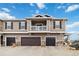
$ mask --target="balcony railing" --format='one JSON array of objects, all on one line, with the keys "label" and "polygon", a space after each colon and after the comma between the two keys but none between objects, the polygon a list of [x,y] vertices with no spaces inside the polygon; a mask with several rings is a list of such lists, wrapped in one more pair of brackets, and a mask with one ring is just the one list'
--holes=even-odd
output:
[{"label": "balcony railing", "polygon": [[31,26],[31,31],[46,31],[47,30],[47,26]]}]

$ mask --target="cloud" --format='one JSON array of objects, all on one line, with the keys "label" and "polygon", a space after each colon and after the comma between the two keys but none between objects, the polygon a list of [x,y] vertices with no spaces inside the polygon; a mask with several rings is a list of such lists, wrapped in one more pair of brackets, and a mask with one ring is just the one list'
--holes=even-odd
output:
[{"label": "cloud", "polygon": [[[36,6],[40,9],[41,9],[45,8],[45,4],[43,3],[36,3]],[[35,6],[35,4],[34,3],[30,3],[30,6]]]},{"label": "cloud", "polygon": [[30,3],[30,6],[34,6],[34,3]]},{"label": "cloud", "polygon": [[11,7],[14,9],[16,9],[16,7],[14,6]]},{"label": "cloud", "polygon": [[43,3],[36,3],[37,7],[40,9],[41,9],[45,8],[45,4]]},{"label": "cloud", "polygon": [[60,3],[57,7],[57,9],[65,9],[67,4],[65,6],[64,3]]},{"label": "cloud", "polygon": [[61,9],[62,6],[58,6],[57,9]]},{"label": "cloud", "polygon": [[11,15],[8,13],[4,12],[0,12],[0,19],[11,20],[17,19],[16,18],[16,17]]},{"label": "cloud", "polygon": [[72,5],[68,7],[65,11],[65,12],[69,12],[74,11],[78,9],[79,9],[79,5]]},{"label": "cloud", "polygon": [[1,8],[1,10],[6,12],[10,12],[11,11],[7,8]]},{"label": "cloud", "polygon": [[67,7],[65,6],[58,6],[57,9],[65,9]]},{"label": "cloud", "polygon": [[39,10],[35,10],[37,11],[34,13],[39,14]]},{"label": "cloud", "polygon": [[69,31],[66,33],[71,33],[71,34],[79,32],[77,31]]},{"label": "cloud", "polygon": [[74,23],[67,25],[66,28],[67,29],[78,27],[79,27],[79,22],[74,22]]}]

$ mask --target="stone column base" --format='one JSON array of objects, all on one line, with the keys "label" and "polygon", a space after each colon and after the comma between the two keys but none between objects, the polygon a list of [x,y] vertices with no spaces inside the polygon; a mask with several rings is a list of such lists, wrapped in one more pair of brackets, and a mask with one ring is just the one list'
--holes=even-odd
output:
[{"label": "stone column base", "polygon": [[46,44],[45,37],[43,35],[41,38],[41,46],[46,46]]},{"label": "stone column base", "polygon": [[46,46],[45,41],[41,41],[41,46]]}]

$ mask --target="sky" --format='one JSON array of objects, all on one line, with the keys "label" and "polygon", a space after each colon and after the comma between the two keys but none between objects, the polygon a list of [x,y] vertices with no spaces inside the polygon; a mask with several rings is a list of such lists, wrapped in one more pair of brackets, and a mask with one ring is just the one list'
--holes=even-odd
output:
[{"label": "sky", "polygon": [[[27,17],[31,17],[35,15],[36,14],[43,14],[41,15],[47,14],[53,17],[58,18],[67,18],[68,20],[66,23],[66,32],[75,33],[79,32],[79,4],[77,3],[0,3],[0,19],[12,19],[10,20],[19,19],[23,19]],[[71,36],[75,38],[77,35],[75,36],[76,35]]]}]

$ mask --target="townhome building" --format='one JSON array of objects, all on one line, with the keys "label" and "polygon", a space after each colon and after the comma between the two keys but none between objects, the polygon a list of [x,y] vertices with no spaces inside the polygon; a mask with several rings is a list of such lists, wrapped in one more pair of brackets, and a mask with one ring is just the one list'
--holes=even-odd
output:
[{"label": "townhome building", "polygon": [[63,42],[64,41],[65,27],[65,23],[67,20],[68,19],[55,18],[48,15],[41,15],[39,14],[32,17],[28,17],[23,19],[17,19],[13,20],[11,19],[12,20],[0,19],[0,45],[3,46],[12,46],[13,42],[14,43],[18,46],[54,46],[61,45],[64,43],[62,43],[61,44],[57,42]]}]

